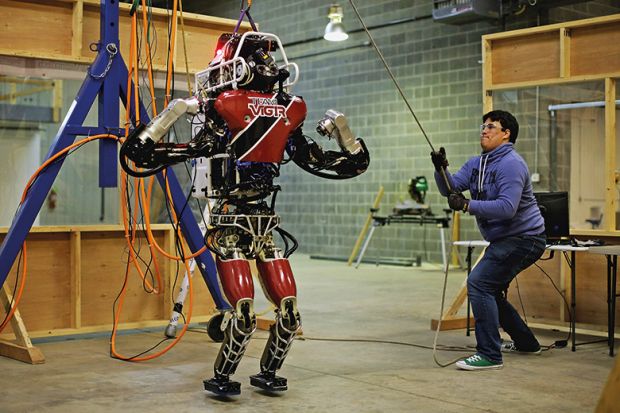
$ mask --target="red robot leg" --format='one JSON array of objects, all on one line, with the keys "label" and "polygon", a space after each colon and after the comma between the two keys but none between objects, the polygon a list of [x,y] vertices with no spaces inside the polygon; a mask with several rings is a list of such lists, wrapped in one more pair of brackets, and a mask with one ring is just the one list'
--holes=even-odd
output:
[{"label": "red robot leg", "polygon": [[269,337],[260,362],[261,373],[250,377],[251,385],[270,391],[282,391],[287,390],[287,380],[282,377],[276,376],[276,371],[280,369],[295,337],[301,326],[301,319],[297,309],[296,286],[288,259],[280,258],[262,260],[257,259],[257,267],[259,272],[261,284],[267,297],[276,307],[275,324],[271,326]]},{"label": "red robot leg", "polygon": [[216,262],[219,280],[226,299],[230,303],[232,310],[224,314],[221,328],[224,333],[224,339],[214,365],[215,376],[211,379],[203,381],[205,390],[221,395],[235,395],[240,394],[240,383],[228,379],[234,373],[246,349],[250,339],[256,328],[256,318],[253,307],[254,287],[250,267],[248,261],[244,259],[238,259],[222,260],[218,258]]}]

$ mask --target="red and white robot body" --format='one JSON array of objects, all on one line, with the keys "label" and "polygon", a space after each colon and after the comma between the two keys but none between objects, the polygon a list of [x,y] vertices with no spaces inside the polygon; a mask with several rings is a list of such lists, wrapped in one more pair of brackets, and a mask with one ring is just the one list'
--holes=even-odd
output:
[{"label": "red and white robot body", "polygon": [[[257,324],[253,307],[254,287],[248,259],[255,259],[263,292],[275,307],[275,320],[260,363],[261,372],[251,377],[251,384],[268,391],[281,391],[287,388],[286,379],[276,376],[301,325],[297,304],[295,281],[288,258],[297,247],[297,240],[280,226],[280,218],[275,211],[276,194],[281,188],[273,182],[279,175],[285,152],[294,163],[310,173],[328,179],[352,178],[364,172],[369,165],[369,154],[364,142],[350,131],[346,117],[340,112],[330,109],[318,123],[316,129],[319,134],[337,142],[339,150],[325,150],[301,131],[307,112],[304,99],[289,92],[300,76],[298,66],[288,60],[279,38],[271,33],[247,32],[242,34],[223,34],[219,39],[214,59],[207,69],[196,74],[196,95],[190,98],[173,100],[166,109],[148,124],[138,126],[123,144],[120,153],[121,166],[131,175],[144,177],[157,173],[170,165],[192,159],[194,163],[194,193],[213,202],[205,236],[205,244],[217,257],[218,280],[222,291],[232,308],[217,318],[223,337],[218,337],[222,344],[215,362],[213,378],[204,381],[205,389],[220,395],[239,394],[239,383],[231,380]],[[164,142],[168,131],[179,118],[192,115],[193,137],[185,144]],[[284,245],[279,248],[273,238],[276,232]],[[128,161],[139,167],[144,170],[134,169]],[[175,309],[182,307],[182,303],[175,303]],[[277,62],[273,55],[277,51],[279,58]]]},{"label": "red and white robot body", "polygon": [[294,96],[279,93],[267,94],[244,90],[234,90],[221,93],[215,101],[214,108],[227,124],[232,137],[230,143],[236,159],[241,161],[282,163],[287,142],[290,135],[301,126],[306,116],[306,104],[301,98]]}]

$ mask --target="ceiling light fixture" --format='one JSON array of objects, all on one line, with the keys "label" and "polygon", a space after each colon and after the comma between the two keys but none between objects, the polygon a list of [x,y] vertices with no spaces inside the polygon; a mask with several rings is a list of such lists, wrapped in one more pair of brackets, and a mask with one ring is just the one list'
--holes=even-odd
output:
[{"label": "ceiling light fixture", "polygon": [[328,16],[330,22],[326,26],[324,35],[324,39],[330,41],[343,41],[347,39],[348,35],[346,31],[342,22],[343,16],[343,10],[341,6],[337,4],[333,4],[329,7]]}]

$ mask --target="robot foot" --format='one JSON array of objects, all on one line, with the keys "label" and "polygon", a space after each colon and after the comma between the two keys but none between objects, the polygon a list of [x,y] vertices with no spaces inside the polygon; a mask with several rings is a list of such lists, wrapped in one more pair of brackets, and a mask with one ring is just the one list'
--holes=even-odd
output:
[{"label": "robot foot", "polygon": [[231,396],[240,395],[240,384],[241,383],[229,380],[227,377],[217,377],[203,381],[204,386],[205,390],[213,393],[220,396]]},{"label": "robot foot", "polygon": [[287,379],[283,377],[277,376],[273,373],[267,372],[262,372],[256,375],[250,376],[250,383],[251,385],[267,391],[274,392],[286,391],[288,389],[287,384]]}]

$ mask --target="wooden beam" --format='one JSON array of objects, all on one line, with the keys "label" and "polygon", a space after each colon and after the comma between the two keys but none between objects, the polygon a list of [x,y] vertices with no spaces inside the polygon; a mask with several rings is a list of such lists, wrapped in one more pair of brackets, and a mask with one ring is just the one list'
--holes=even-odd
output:
[{"label": "wooden beam", "polygon": [[507,31],[486,35],[483,36],[484,39],[492,40],[525,36],[535,34],[551,32],[560,30],[562,28],[577,28],[607,24],[620,23],[620,14],[615,14],[611,15],[578,20],[530,28]]},{"label": "wooden beam", "polygon": [[491,44],[489,40],[483,38],[482,43],[482,57],[483,65],[482,70],[483,70],[482,74],[483,86],[482,90],[483,94],[482,98],[483,104],[483,113],[487,113],[492,110],[493,106],[493,100],[491,88],[492,82],[492,53]]},{"label": "wooden beam", "polygon": [[42,86],[34,88],[18,91],[12,91],[8,94],[0,95],[0,101],[5,100],[10,100],[13,104],[17,97],[27,96],[30,95],[35,94],[46,91],[52,90],[52,87],[48,86]]},{"label": "wooden beam", "polygon": [[605,207],[604,211],[605,221],[604,229],[610,231],[616,230],[616,206],[617,188],[615,180],[616,158],[616,80],[608,77],[605,81],[605,174],[606,178],[605,187]]},{"label": "wooden beam", "polygon": [[571,33],[569,28],[561,28],[559,32],[560,38],[560,72],[559,76],[562,78],[570,78],[571,46],[570,42],[571,38]]},{"label": "wooden beam", "polygon": [[273,319],[264,317],[257,317],[256,322],[257,320],[257,328],[261,330],[269,330],[271,326],[275,324],[275,322]]},{"label": "wooden beam", "polygon": [[63,102],[63,80],[58,79],[53,82],[53,103],[52,107],[53,111],[53,122],[61,122],[61,118]]},{"label": "wooden beam", "polygon": [[0,83],[12,83],[23,84],[43,86],[47,86],[51,88],[54,84],[55,80],[29,79],[20,77],[8,76],[4,76],[0,75]]},{"label": "wooden beam", "polygon": [[15,344],[4,340],[0,340],[0,356],[6,357],[27,363],[32,364],[41,364],[45,363],[45,358],[42,352],[38,348],[34,347],[26,347]]},{"label": "wooden beam", "polygon": [[[0,55],[82,63],[91,63],[96,54],[89,49],[88,45],[99,41],[100,33],[99,26],[100,0],[0,0],[0,48]],[[231,32],[236,24],[236,20],[219,18],[190,13],[183,13],[186,34],[188,39],[189,70],[193,73],[208,66],[219,35],[224,32]],[[160,46],[167,44],[168,32],[168,11],[164,9],[150,8],[152,23],[156,29],[154,36]],[[121,39],[121,55],[128,56],[130,24],[129,10],[132,4],[119,3],[119,35]],[[155,71],[166,71],[166,61],[167,47],[159,47],[153,58]],[[244,22],[239,29],[243,32],[251,29],[249,23]],[[184,65],[176,65],[177,71],[184,71]]]},{"label": "wooden beam", "polygon": [[77,0],[73,3],[72,16],[72,28],[71,49],[71,53],[72,57],[76,58],[80,58],[82,54],[83,32],[83,17],[84,7],[83,0]]},{"label": "wooden beam", "polygon": [[[365,223],[357,239],[347,263],[348,266],[350,266],[357,255],[359,249],[372,222],[372,216],[373,212],[371,210],[368,215]],[[382,198],[384,193],[384,187],[381,185],[372,206],[372,209],[378,209]]]},{"label": "wooden beam", "polygon": [[[467,317],[457,317],[459,318],[443,319],[441,321],[440,331],[452,330],[461,329],[465,329],[467,326]],[[436,331],[440,320],[435,319],[431,319],[431,329]],[[473,317],[470,317],[470,328],[473,328],[475,324]]]},{"label": "wooden beam", "polygon": [[620,77],[620,14],[614,15],[487,35],[482,36],[484,70],[492,68],[491,76],[483,76],[483,92],[486,96],[489,90],[510,89],[575,82],[602,80],[608,78]]},{"label": "wooden beam", "polygon": [[71,326],[78,329],[81,328],[82,323],[81,316],[81,297],[82,273],[81,268],[82,264],[81,259],[81,232],[75,231],[70,234],[70,265],[71,287],[70,298],[71,296]]},{"label": "wooden beam", "polygon": [[620,405],[620,393],[618,390],[620,387],[620,357],[616,357],[616,361],[608,377],[607,382],[603,390],[595,411],[597,413],[611,413],[616,411]]},{"label": "wooden beam", "polygon": [[[0,340],[0,356],[6,357],[32,364],[40,364],[46,361],[41,351],[33,346],[18,309],[16,309],[11,319],[11,326],[16,339],[14,343],[4,340]],[[6,284],[0,290],[0,301],[6,312],[10,311],[13,298]]]},{"label": "wooden beam", "polygon": [[606,77],[616,78],[620,77],[620,70],[612,72],[607,72],[595,75],[588,75],[572,76],[569,78],[559,78],[561,77],[547,79],[524,81],[518,82],[496,83],[488,86],[490,91],[505,90],[510,90],[527,88],[531,88],[537,86],[566,85],[594,81],[600,81]]},{"label": "wooden beam", "polygon": [[[171,289],[174,283],[173,281],[176,265],[176,263],[171,260],[167,259],[162,267],[164,287],[162,304],[163,306],[163,314],[165,318],[169,320],[172,317],[173,305],[175,297],[175,292]],[[163,247],[165,251],[172,255],[176,255],[174,239],[174,230],[172,227],[164,233],[164,243]],[[184,270],[184,266],[180,262],[179,264]],[[182,277],[179,283],[179,287],[182,282]]]}]

